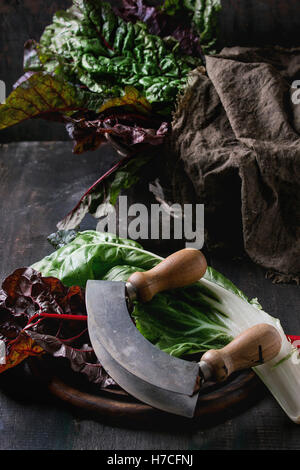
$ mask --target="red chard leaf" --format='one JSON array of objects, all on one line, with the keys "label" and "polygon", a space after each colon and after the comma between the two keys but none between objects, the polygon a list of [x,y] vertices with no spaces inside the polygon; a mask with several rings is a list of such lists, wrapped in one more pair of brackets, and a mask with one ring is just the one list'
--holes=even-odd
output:
[{"label": "red chard leaf", "polygon": [[146,116],[119,110],[108,110],[95,117],[78,115],[74,118],[66,118],[68,132],[74,143],[73,153],[80,153],[87,150],[93,150],[109,137],[109,141],[117,150],[121,149],[127,156],[122,159],[103,175],[88,189],[75,206],[62,221],[57,224],[58,231],[75,230],[88,212],[98,219],[107,214],[110,205],[114,205],[121,190],[129,188],[137,182],[145,166],[155,155],[151,149],[162,144],[170,129],[170,124],[156,116]]},{"label": "red chard leaf", "polygon": [[191,15],[189,10],[184,8],[179,8],[172,13],[172,15],[167,13],[163,7],[148,5],[146,0],[122,0],[120,6],[115,6],[114,10],[116,14],[126,21],[134,23],[138,21],[144,22],[147,26],[150,33],[164,38],[168,37],[172,37],[178,41],[181,51],[187,55],[201,58],[204,62],[204,55],[200,43],[200,37],[194,30],[191,20]]},{"label": "red chard leaf", "polygon": [[103,369],[96,356],[91,345],[88,333],[86,319],[85,290],[78,286],[66,287],[55,277],[44,277],[32,268],[20,268],[6,278],[0,291],[0,340],[4,341],[6,352],[6,364],[0,365],[0,373],[18,364],[29,356],[47,353],[55,357],[60,357],[68,360],[72,369],[85,375],[89,380],[103,388],[116,386],[114,382]]},{"label": "red chard leaf", "polygon": [[140,114],[132,112],[127,112],[121,109],[110,109],[98,115],[94,113],[77,113],[76,117],[65,117],[66,127],[69,135],[74,142],[73,153],[80,154],[86,151],[94,150],[99,147],[102,143],[107,141],[106,136],[109,135],[118,139],[119,143],[126,147],[131,151],[133,146],[138,145],[138,149],[142,150],[141,145],[154,146],[162,144],[169,130],[169,123],[160,118]]}]

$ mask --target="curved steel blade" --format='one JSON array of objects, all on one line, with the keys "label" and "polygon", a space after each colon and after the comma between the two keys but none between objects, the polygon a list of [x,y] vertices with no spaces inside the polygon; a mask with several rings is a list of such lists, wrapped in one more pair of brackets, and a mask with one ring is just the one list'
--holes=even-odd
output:
[{"label": "curved steel blade", "polygon": [[95,332],[92,328],[91,333],[91,340],[94,345],[95,352],[107,373],[115,380],[118,385],[140,401],[160,410],[166,411],[166,412],[189,418],[193,418],[198,398],[198,393],[191,397],[164,390],[154,386],[133,375],[117,363],[110,355],[95,336]]},{"label": "curved steel blade", "polygon": [[[176,358],[160,350],[145,339],[135,326],[128,312],[125,295],[125,283],[112,281],[102,281],[88,280],[86,288],[86,301],[88,316],[88,327],[93,347],[97,352],[97,343],[100,342],[107,352],[117,364],[130,373],[147,383],[162,389],[189,396],[193,395],[195,386],[199,371],[199,364]],[[102,357],[98,356],[100,361]]]}]

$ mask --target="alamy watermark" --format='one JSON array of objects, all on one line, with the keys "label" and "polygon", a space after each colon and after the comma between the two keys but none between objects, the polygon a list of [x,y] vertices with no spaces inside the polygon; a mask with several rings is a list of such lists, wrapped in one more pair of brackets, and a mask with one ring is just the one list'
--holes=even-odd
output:
[{"label": "alamy watermark", "polygon": [[2,80],[0,80],[0,104],[4,104],[6,100],[6,85],[4,81]]},{"label": "alamy watermark", "polygon": [[120,238],[128,238],[134,240],[184,240],[186,248],[191,248],[202,249],[204,242],[204,204],[185,204],[182,206],[179,204],[168,205],[167,208],[162,204],[152,204],[148,207],[141,203],[128,204],[127,196],[120,196],[118,200],[118,206],[116,210],[114,206],[109,205],[107,209],[108,214],[100,219],[97,225],[97,231],[106,232],[117,234]]},{"label": "alamy watermark", "polygon": [[300,80],[294,80],[292,84],[292,88],[296,90],[292,93],[292,100],[293,104],[300,104]]},{"label": "alamy watermark", "polygon": [[5,342],[2,340],[0,340],[0,365],[2,365],[6,364],[6,353]]}]

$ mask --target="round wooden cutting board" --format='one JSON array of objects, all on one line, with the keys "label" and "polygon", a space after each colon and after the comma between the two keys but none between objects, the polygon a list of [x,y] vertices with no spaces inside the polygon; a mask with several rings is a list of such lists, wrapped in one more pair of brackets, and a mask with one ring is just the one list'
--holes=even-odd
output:
[{"label": "round wooden cutting board", "polygon": [[253,371],[249,370],[234,374],[223,384],[207,383],[200,391],[195,415],[193,419],[184,418],[163,412],[144,404],[120,389],[102,390],[95,385],[89,383],[81,374],[71,371],[64,361],[51,358],[46,355],[41,358],[30,358],[29,365],[32,373],[42,381],[51,394],[79,411],[90,418],[105,421],[111,424],[139,427],[167,426],[176,424],[201,427],[211,426],[233,417],[257,403],[266,394],[266,389]]}]

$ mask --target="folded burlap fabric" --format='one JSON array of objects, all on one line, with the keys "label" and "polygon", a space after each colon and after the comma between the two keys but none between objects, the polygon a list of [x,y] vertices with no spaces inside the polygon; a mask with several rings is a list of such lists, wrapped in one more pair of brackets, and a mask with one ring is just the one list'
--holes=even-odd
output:
[{"label": "folded burlap fabric", "polygon": [[234,48],[224,48],[219,55],[206,57],[206,74],[200,68],[192,73],[189,87],[181,98],[173,120],[173,131],[166,145],[166,165],[162,171],[165,188],[171,190],[168,197],[174,201],[205,203],[205,224],[207,246],[211,249],[220,248],[235,253],[244,250],[254,262],[269,270],[269,275],[276,282],[300,282],[300,104],[293,103],[292,94],[295,90],[292,86],[293,81],[300,78],[300,48],[287,50],[280,48]]}]

